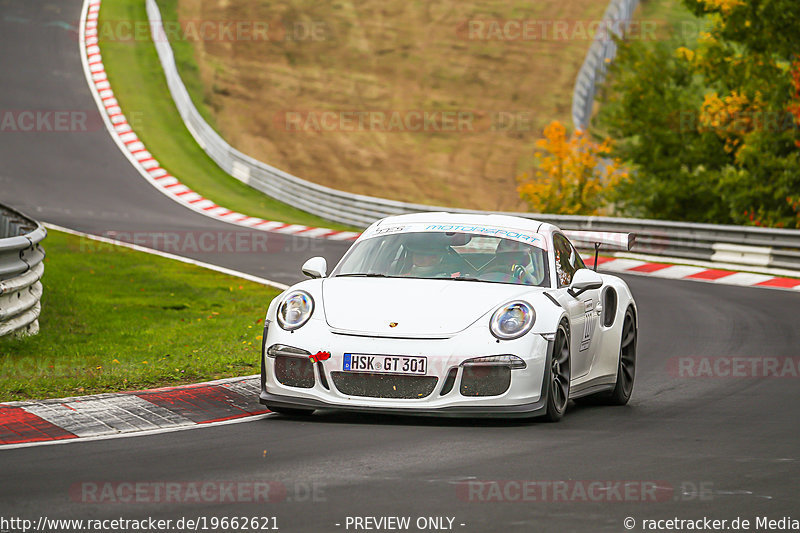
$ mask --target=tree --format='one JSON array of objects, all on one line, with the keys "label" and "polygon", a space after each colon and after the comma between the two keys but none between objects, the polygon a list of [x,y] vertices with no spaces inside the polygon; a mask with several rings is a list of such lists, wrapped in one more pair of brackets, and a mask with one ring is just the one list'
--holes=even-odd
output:
[{"label": "tree", "polygon": [[619,160],[603,160],[611,151],[610,140],[599,143],[592,142],[583,131],[578,130],[569,139],[565,127],[558,121],[554,121],[544,129],[544,138],[537,141],[535,146],[541,150],[535,154],[538,165],[532,178],[526,173],[519,177],[520,184],[518,190],[521,198],[526,201],[535,212],[584,215],[600,215],[607,203],[606,197],[618,181],[628,176],[621,168]]},{"label": "tree", "polygon": [[777,12],[785,13],[792,20],[799,18],[795,0],[683,0],[687,7],[706,21],[708,27],[691,42],[666,41],[621,43],[619,58],[612,68],[611,83],[597,121],[617,142],[614,154],[634,166],[632,178],[618,188],[617,204],[623,212],[636,216],[723,223],[751,223],[750,216],[755,212],[760,219],[774,225],[797,225],[796,213],[787,199],[800,190],[800,136],[800,80],[790,56],[800,48],[800,32],[784,28],[781,16],[770,18]]}]

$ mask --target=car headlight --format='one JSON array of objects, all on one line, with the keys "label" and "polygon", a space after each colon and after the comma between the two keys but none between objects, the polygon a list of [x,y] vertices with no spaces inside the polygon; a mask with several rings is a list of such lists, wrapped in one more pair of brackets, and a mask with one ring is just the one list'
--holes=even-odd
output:
[{"label": "car headlight", "polygon": [[495,311],[490,320],[490,330],[493,335],[499,339],[504,340],[508,340],[515,339],[524,335],[530,330],[535,321],[535,312],[531,305],[523,301],[514,301],[506,304]]},{"label": "car headlight", "polygon": [[297,329],[304,325],[308,320],[312,314],[314,309],[314,301],[310,294],[304,291],[299,290],[289,293],[283,300],[277,310],[277,320],[281,328],[289,331]]}]

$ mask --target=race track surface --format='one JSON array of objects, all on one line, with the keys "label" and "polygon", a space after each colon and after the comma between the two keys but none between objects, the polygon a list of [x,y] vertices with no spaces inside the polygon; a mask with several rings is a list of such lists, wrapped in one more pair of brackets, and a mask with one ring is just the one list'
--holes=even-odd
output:
[{"label": "race track surface", "polygon": [[[797,375],[726,377],[723,367],[712,368],[711,376],[679,371],[681,361],[733,361],[774,360],[798,364],[800,300],[795,293],[626,276],[639,305],[640,327],[638,376],[632,400],[626,408],[572,406],[561,423],[456,420],[321,413],[305,420],[273,416],[249,422],[174,433],[0,451],[0,518],[120,518],[275,517],[282,531],[354,531],[346,517],[410,516],[412,532],[419,517],[451,517],[455,531],[625,531],[623,519],[635,517],[634,531],[642,531],[641,519],[742,519],[798,517],[800,411]],[[0,133],[0,199],[45,221],[89,232],[123,231],[228,232],[248,231],[200,216],[162,196],[138,175],[97,120],[95,132]],[[0,99],[3,109],[96,111],[81,69],[76,35],[57,23],[78,24],[80,1],[53,2],[0,0]],[[272,253],[187,253],[195,258],[285,283],[299,280],[299,265],[310,255],[324,255],[333,263],[348,244],[281,236]],[[146,482],[150,492],[140,503],[118,502],[121,483]],[[162,483],[180,484],[174,499],[157,492]],[[205,483],[217,488],[216,496],[191,492]],[[540,482],[524,494],[516,482]],[[271,482],[267,498],[262,483]],[[235,482],[242,492],[228,492]]]},{"label": "race track surface", "polygon": [[[169,199],[146,182],[125,158],[106,130],[85,79],[80,59],[77,30],[81,7],[80,0],[61,2],[0,0],[0,106],[6,119],[9,111],[14,121],[5,123],[0,134],[0,200],[40,220],[86,232],[105,235],[113,230],[121,240],[138,240],[145,243],[162,244],[166,232],[179,243],[164,250],[285,283],[298,279],[300,266],[309,256],[324,255],[331,265],[349,246],[345,243],[324,243],[320,240],[260,232],[217,221],[197,214]],[[29,127],[32,119],[26,113],[34,113],[34,131],[13,131]],[[55,113],[60,113],[68,126],[58,127]],[[147,120],[147,111],[141,110],[141,120]],[[216,252],[202,252],[211,247]],[[236,239],[241,243],[237,252]]]}]

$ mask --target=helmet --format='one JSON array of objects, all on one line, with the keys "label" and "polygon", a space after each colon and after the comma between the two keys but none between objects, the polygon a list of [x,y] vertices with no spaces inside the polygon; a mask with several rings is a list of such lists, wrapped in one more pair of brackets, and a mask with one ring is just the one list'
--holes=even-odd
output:
[{"label": "helmet", "polygon": [[409,274],[415,276],[428,276],[441,273],[441,264],[448,253],[450,249],[448,243],[443,234],[434,233],[409,234],[404,243],[405,248],[411,253],[410,261]]},{"label": "helmet", "polygon": [[449,248],[448,242],[443,234],[437,233],[417,233],[413,234],[409,234],[403,244],[408,251],[428,255],[440,255],[446,253]]}]

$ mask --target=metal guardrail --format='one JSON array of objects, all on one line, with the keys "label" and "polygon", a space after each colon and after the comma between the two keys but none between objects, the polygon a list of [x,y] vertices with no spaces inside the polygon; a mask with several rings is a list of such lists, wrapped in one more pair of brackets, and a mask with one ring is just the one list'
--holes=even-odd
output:
[{"label": "metal guardrail", "polygon": [[44,270],[44,252],[39,243],[46,237],[46,229],[39,223],[8,207],[0,206],[0,336],[14,333],[19,335],[36,334],[39,330],[38,320],[41,308],[40,301],[42,290],[41,278]]},{"label": "metal guardrail", "polygon": [[604,14],[600,28],[596,32],[586,57],[578,74],[573,91],[572,112],[572,119],[575,128],[584,130],[588,128],[591,119],[597,87],[605,78],[608,65],[616,57],[617,47],[614,37],[622,37],[629,28],[633,13],[640,0],[611,0]]},{"label": "metal guardrail", "polygon": [[[171,48],[162,27],[160,13],[154,0],[146,0],[147,11],[155,45],[174,101],[187,127],[197,142],[220,167],[241,181],[262,192],[287,204],[336,222],[363,227],[382,217],[403,213],[447,211],[453,213],[475,213],[480,211],[408,203],[338,191],[304,180],[259,161],[233,148],[206,123],[195,107],[179,75]],[[633,232],[638,235],[634,252],[681,258],[694,261],[719,261],[754,268],[776,268],[800,271],[800,230],[786,230],[751,227],[670,222],[656,220],[519,213],[503,213],[550,222],[566,230],[600,230]],[[614,56],[617,46],[611,38],[600,39],[596,38],[576,84],[576,94],[580,90],[586,104],[577,107],[584,110],[578,118],[590,116],[595,87],[605,74],[606,60]],[[612,0],[605,14],[612,27],[626,27],[638,0]]]}]

